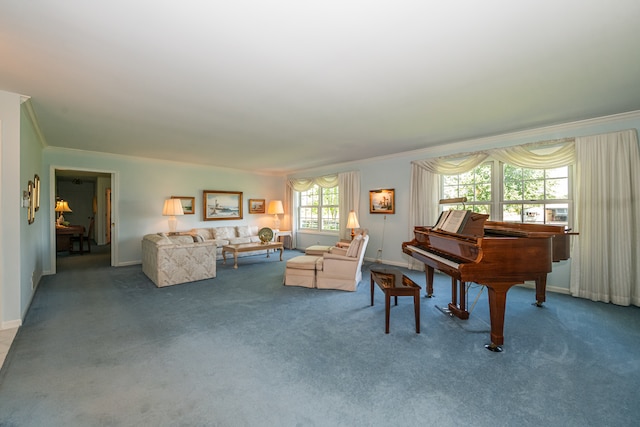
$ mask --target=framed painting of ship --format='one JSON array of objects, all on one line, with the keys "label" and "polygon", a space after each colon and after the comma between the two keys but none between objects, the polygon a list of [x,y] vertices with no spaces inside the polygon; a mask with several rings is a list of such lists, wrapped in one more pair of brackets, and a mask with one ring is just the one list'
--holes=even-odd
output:
[{"label": "framed painting of ship", "polygon": [[265,199],[249,199],[248,203],[249,207],[249,214],[264,214],[265,212]]},{"label": "framed painting of ship", "polygon": [[203,220],[207,221],[214,220],[234,220],[243,218],[242,202],[243,194],[242,192],[223,191],[203,190]]},{"label": "framed painting of ship", "polygon": [[395,189],[382,189],[378,190],[370,190],[370,213],[375,214],[395,214]]}]

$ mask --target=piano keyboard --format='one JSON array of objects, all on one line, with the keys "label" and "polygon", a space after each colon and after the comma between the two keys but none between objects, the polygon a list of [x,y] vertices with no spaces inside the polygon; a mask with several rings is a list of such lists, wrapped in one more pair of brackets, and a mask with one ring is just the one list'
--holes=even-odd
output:
[{"label": "piano keyboard", "polygon": [[429,258],[442,263],[451,267],[455,269],[459,268],[460,264],[435,254],[431,252],[428,252],[417,247],[411,245],[407,245],[406,247]]}]

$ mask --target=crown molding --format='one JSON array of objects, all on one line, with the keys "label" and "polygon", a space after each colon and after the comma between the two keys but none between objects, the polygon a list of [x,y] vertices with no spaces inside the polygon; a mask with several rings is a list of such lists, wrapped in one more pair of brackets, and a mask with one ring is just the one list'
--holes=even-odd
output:
[{"label": "crown molding", "polygon": [[[337,170],[345,170],[363,163],[370,163],[407,157],[417,159],[474,151],[491,147],[514,145],[529,142],[536,142],[537,138],[555,139],[567,137],[567,133],[575,132],[587,127],[607,125],[634,120],[640,121],[640,110],[628,112],[543,127],[491,136],[458,141],[443,142],[426,148],[357,160],[326,166],[304,169],[288,172],[286,176],[300,176],[318,171]],[[550,137],[553,133],[558,135]],[[582,136],[580,135],[568,135],[572,136]]]},{"label": "crown molding", "polygon": [[[632,120],[640,120],[640,110],[636,110],[628,112],[612,115],[570,122],[526,130],[454,142],[440,144],[423,149],[410,152],[403,153],[404,155],[411,154],[419,155],[427,157],[435,155],[452,154],[477,150],[490,147],[514,145],[524,142],[536,142],[537,138],[555,139],[570,136],[581,136],[575,135],[576,131],[589,127],[607,125]],[[573,135],[566,135],[573,132]]]},{"label": "crown molding", "polygon": [[34,129],[38,139],[42,147],[45,148],[48,146],[46,139],[41,129],[31,101],[31,97],[23,95],[20,95],[21,99],[21,103],[25,110],[27,115]]}]

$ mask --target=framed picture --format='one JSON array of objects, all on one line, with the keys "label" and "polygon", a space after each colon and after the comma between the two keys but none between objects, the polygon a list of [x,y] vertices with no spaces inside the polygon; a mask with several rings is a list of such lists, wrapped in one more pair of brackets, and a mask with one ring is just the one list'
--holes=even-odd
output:
[{"label": "framed picture", "polygon": [[173,199],[180,199],[185,216],[186,215],[195,214],[195,197],[173,196],[170,197]]},{"label": "framed picture", "polygon": [[29,201],[27,217],[28,219],[28,224],[32,224],[35,220],[35,206],[34,195],[35,197],[34,190],[34,182],[30,180],[28,182],[28,195]]},{"label": "framed picture", "polygon": [[265,212],[265,199],[249,199],[248,202],[249,210],[249,214],[264,214]]},{"label": "framed picture", "polygon": [[40,207],[40,180],[39,175],[35,174],[34,177],[34,211],[38,211]]},{"label": "framed picture", "polygon": [[203,220],[207,221],[212,220],[229,220],[242,219],[243,217],[242,192],[203,190]]},{"label": "framed picture", "polygon": [[383,189],[379,190],[370,190],[370,213],[375,214],[395,214],[395,189]]}]

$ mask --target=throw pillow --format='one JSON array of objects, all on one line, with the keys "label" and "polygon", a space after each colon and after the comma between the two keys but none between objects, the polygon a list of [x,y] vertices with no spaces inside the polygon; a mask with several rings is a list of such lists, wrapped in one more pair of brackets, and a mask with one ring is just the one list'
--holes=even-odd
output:
[{"label": "throw pillow", "polygon": [[251,235],[251,233],[250,226],[237,226],[237,231],[238,237],[250,237]]},{"label": "throw pillow", "polygon": [[363,236],[359,235],[354,238],[354,239],[349,246],[346,253],[346,256],[351,257],[357,257],[359,252],[359,249],[362,241],[362,237]]},{"label": "throw pillow", "polygon": [[220,239],[227,240],[234,239],[236,236],[236,228],[234,227],[217,227],[216,230],[216,239]]}]

